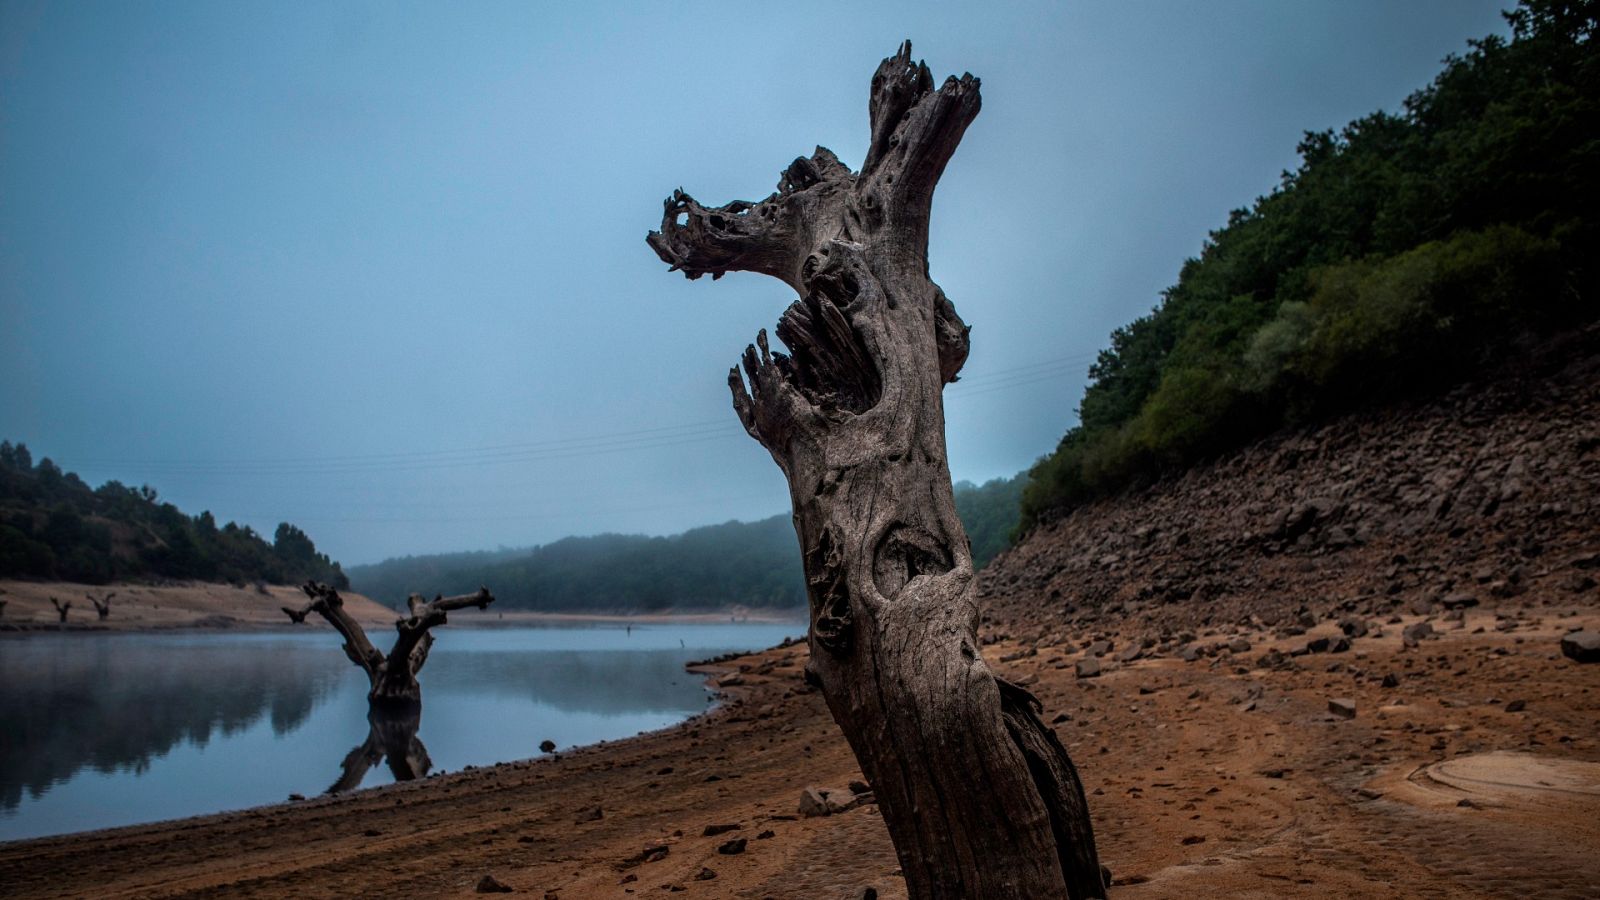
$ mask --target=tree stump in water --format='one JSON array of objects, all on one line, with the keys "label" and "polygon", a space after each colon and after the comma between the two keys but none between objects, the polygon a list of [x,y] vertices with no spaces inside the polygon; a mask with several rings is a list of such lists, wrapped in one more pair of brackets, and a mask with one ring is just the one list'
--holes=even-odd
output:
[{"label": "tree stump in water", "polygon": [[411,616],[396,621],[397,637],[388,655],[375,648],[358,622],[345,609],[338,591],[325,584],[308,581],[301,589],[311,599],[302,609],[281,608],[298,625],[312,612],[317,612],[346,639],[342,649],[350,659],[368,675],[370,684],[368,699],[371,704],[400,707],[421,704],[420,686],[416,678],[426,661],[433,639],[429,629],[447,623],[447,611],[470,607],[486,608],[495,599],[485,587],[473,594],[450,597],[437,597],[432,601],[424,601],[420,595],[412,594],[407,601]]},{"label": "tree stump in water", "polygon": [[1075,769],[1031,694],[991,673],[979,653],[974,573],[968,541],[956,513],[946,457],[942,392],[966,362],[969,330],[927,271],[927,237],[934,187],[980,105],[979,79],[950,77],[936,90],[925,63],[912,62],[909,42],[879,66],[870,86],[871,149],[857,174],[824,148],[791,163],[768,199],[707,208],[679,189],[667,200],[661,228],[647,239],[661,259],[690,278],[751,270],[781,279],[800,294],[776,327],[790,354],[772,351],[763,330],[728,377],[735,409],[747,432],[764,445],[788,479],[811,605],[807,678],[817,684],[873,787],[913,898],[1085,898],[1105,896],[1086,801]]}]

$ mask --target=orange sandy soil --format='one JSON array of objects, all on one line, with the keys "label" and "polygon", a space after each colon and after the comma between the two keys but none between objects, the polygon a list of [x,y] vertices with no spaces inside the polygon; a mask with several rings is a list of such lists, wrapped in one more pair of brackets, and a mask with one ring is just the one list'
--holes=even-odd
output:
[{"label": "orange sandy soil", "polygon": [[[1168,658],[1113,665],[1097,679],[1075,678],[1076,653],[1004,643],[986,648],[988,660],[1036,648],[1035,654],[995,668],[1037,692],[1069,748],[1089,790],[1102,859],[1114,872],[1113,897],[1454,897],[1595,898],[1600,887],[1600,669],[1561,658],[1557,636],[1578,625],[1600,626],[1600,612],[1526,607],[1515,632],[1496,632],[1493,610],[1469,609],[1463,628],[1435,620],[1444,636],[1404,651],[1393,623],[1345,653],[1303,656],[1287,671],[1254,667],[1262,650],[1304,643],[1256,635],[1250,653],[1188,663]],[[181,821],[0,845],[0,893],[14,897],[467,897],[486,873],[526,895],[563,900],[641,896],[844,898],[872,885],[886,899],[906,896],[892,847],[876,806],[809,820],[795,815],[805,785],[841,788],[861,774],[817,694],[803,687],[804,646],[766,651],[706,669],[713,676],[739,670],[744,684],[725,689],[730,702],[678,728],[545,759],[505,764],[355,793]],[[1354,699],[1354,720],[1329,715],[1328,699]],[[629,862],[655,842],[670,847],[656,862]],[[742,836],[744,852],[723,856],[718,846]],[[737,825],[724,835],[703,836],[707,825]],[[1380,687],[1389,672],[1399,677],[1398,687]]]},{"label": "orange sandy soil", "polygon": [[[100,586],[59,582],[49,583],[0,580],[0,600],[7,601],[0,619],[0,634],[10,627],[31,630],[57,627],[60,619],[49,598],[71,603],[66,630],[106,629],[118,631],[200,627],[209,628],[258,628],[264,626],[293,626],[280,607],[302,607],[308,601],[298,588],[286,586],[264,586],[265,594],[255,588],[195,582],[166,586],[119,584]],[[340,592],[352,614],[364,624],[392,624],[397,614],[362,595]],[[86,594],[102,595],[114,591],[109,618],[101,620]],[[306,624],[321,628],[329,626],[313,617]]]}]

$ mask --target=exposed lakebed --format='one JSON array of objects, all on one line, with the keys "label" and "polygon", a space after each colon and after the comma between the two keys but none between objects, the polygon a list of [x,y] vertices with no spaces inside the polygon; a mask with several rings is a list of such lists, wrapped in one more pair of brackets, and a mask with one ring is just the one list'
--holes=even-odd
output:
[{"label": "exposed lakebed", "polygon": [[[538,756],[542,740],[564,748],[625,737],[674,724],[705,709],[710,697],[700,677],[684,671],[685,663],[727,652],[760,649],[803,631],[802,623],[770,624],[665,624],[441,630],[422,675],[424,707],[415,735],[376,728],[367,722],[366,678],[346,659],[333,632],[40,635],[0,642],[0,841],[243,808],[329,790],[377,786],[402,777]],[[411,752],[385,754],[397,741]]]}]

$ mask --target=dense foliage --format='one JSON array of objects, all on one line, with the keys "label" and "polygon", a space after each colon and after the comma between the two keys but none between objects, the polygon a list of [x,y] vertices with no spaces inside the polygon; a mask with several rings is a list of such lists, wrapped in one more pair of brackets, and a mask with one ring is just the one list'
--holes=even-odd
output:
[{"label": "dense foliage", "polygon": [[954,496],[957,513],[963,524],[970,543],[974,567],[980,570],[1010,544],[1010,535],[1018,523],[1021,497],[1026,481],[1026,473],[1020,473],[1009,478],[992,479],[980,486],[964,481],[954,485]]},{"label": "dense foliage", "polygon": [[1408,98],[1400,114],[1377,112],[1334,132],[1308,133],[1299,147],[1302,163],[1248,210],[1235,210],[1149,314],[1118,330],[1092,367],[1076,425],[1032,471],[1022,499],[1022,530],[1053,513],[1131,485],[1145,483],[1279,427],[1447,384],[1537,334],[1595,319],[1596,215],[1600,202],[1600,74],[1594,40],[1600,3],[1595,0],[1526,0],[1507,16],[1513,37],[1477,40],[1466,55],[1449,58],[1433,83]]},{"label": "dense foliage", "polygon": [[209,511],[190,518],[169,503],[160,502],[155,490],[147,486],[134,489],[113,480],[95,489],[46,458],[35,465],[25,444],[0,443],[0,577],[56,579],[98,584],[118,580],[162,578],[240,583],[262,581],[281,585],[314,579],[347,588],[348,581],[337,563],[317,551],[311,539],[292,524],[280,523],[270,545],[251,529],[231,522],[219,527]]},{"label": "dense foliage", "polygon": [[[608,534],[589,537],[571,537],[535,548],[404,557],[349,569],[355,589],[381,602],[396,605],[414,590],[425,595],[466,593],[484,584],[496,593],[498,609],[607,612],[724,609],[735,606],[769,609],[801,607],[806,601],[799,550],[790,516],[780,515],[750,523],[736,522],[699,528],[669,537]],[[975,564],[981,566],[1006,545],[1009,533],[1016,524],[1023,475],[975,486],[965,481],[955,486],[956,506],[972,541]]]}]

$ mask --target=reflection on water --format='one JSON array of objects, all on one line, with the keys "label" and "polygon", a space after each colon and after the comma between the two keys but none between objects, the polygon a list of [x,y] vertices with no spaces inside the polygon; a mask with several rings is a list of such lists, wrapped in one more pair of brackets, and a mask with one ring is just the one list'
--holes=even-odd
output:
[{"label": "reflection on water", "polygon": [[564,747],[623,737],[670,724],[705,708],[707,696],[698,677],[683,672],[684,662],[724,652],[769,646],[802,629],[799,625],[662,626],[553,629],[449,629],[435,645],[423,677],[425,719],[368,719],[364,677],[344,656],[332,631],[242,635],[46,634],[0,641],[0,840],[148,821],[280,801],[290,794],[346,790],[426,776],[429,772],[531,757],[545,738]]},{"label": "reflection on water", "polygon": [[339,778],[327,789],[327,793],[342,793],[359,787],[370,769],[386,758],[390,772],[395,782],[409,781],[425,776],[432,767],[432,762],[418,735],[420,724],[420,709],[392,710],[373,708],[368,711],[369,732],[366,740],[351,750],[343,761]]},{"label": "reflection on water", "polygon": [[315,704],[330,692],[351,667],[334,642],[310,640],[241,640],[233,636],[192,637],[46,635],[0,642],[0,809],[16,809],[25,790],[36,797],[86,767],[102,773],[124,770],[141,773],[180,742],[206,748],[213,736],[237,734],[267,715],[275,735],[290,732],[306,720]]}]

